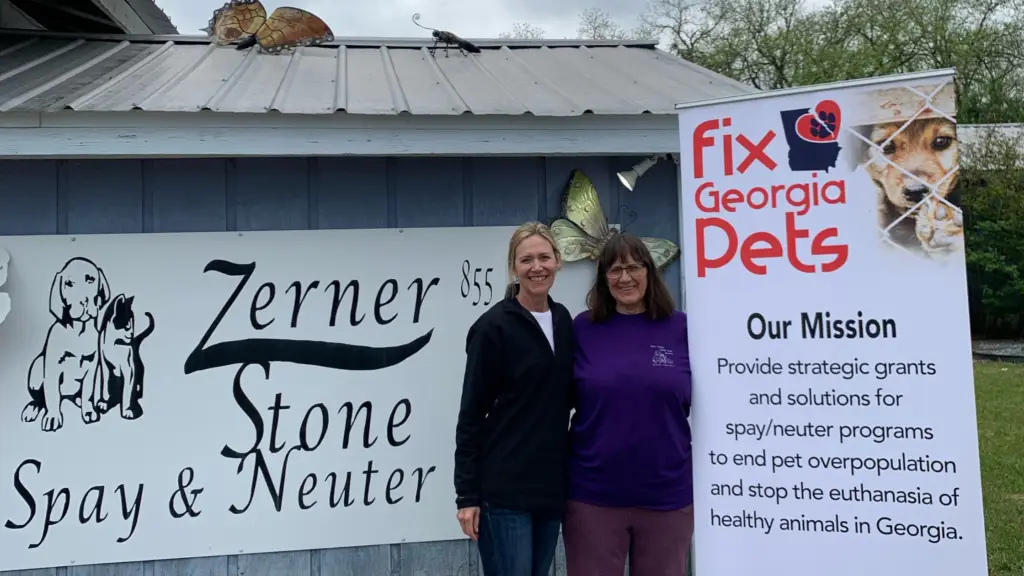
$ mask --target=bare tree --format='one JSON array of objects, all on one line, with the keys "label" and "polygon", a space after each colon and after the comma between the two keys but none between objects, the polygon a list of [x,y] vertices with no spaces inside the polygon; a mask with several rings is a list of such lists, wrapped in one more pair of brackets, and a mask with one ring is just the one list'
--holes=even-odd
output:
[{"label": "bare tree", "polygon": [[648,26],[642,21],[635,27],[631,29],[627,29],[615,22],[610,14],[598,8],[588,8],[581,13],[576,36],[581,39],[610,40],[648,40],[656,38],[656,34],[653,28]]},{"label": "bare tree", "polygon": [[525,22],[516,22],[513,23],[511,32],[503,32],[498,35],[498,39],[543,39],[545,34],[544,30]]},{"label": "bare tree", "polygon": [[589,8],[580,13],[580,21],[577,30],[578,38],[585,39],[623,39],[626,35],[626,31],[616,23],[612,19],[608,13],[598,8]]}]

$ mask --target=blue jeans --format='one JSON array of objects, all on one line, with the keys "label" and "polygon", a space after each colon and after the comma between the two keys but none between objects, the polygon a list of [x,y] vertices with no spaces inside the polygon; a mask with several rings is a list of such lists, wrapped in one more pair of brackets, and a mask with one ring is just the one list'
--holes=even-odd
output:
[{"label": "blue jeans", "polygon": [[548,515],[496,508],[485,503],[481,506],[478,544],[484,576],[548,576],[553,562],[562,518],[554,513]]}]

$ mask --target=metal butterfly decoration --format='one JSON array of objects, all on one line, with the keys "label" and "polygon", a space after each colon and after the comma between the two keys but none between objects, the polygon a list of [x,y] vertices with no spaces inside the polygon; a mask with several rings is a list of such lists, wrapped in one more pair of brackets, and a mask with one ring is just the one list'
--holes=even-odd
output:
[{"label": "metal butterfly decoration", "polygon": [[256,45],[262,52],[277,53],[288,48],[321,44],[335,40],[332,31],[322,19],[307,11],[292,7],[277,7],[268,18],[266,10],[259,0],[230,0],[214,12],[207,27],[202,29],[218,46],[237,42],[236,49],[243,50]]},{"label": "metal butterfly decoration", "polygon": [[[571,262],[588,258],[596,260],[608,239],[618,232],[608,224],[601,207],[596,189],[590,179],[581,170],[573,170],[562,200],[562,217],[554,220],[551,225],[551,230],[564,261]],[[666,239],[643,237],[639,239],[647,246],[657,267],[662,270],[679,256],[679,249],[677,245]],[[636,217],[636,213],[626,208],[634,221]]]}]

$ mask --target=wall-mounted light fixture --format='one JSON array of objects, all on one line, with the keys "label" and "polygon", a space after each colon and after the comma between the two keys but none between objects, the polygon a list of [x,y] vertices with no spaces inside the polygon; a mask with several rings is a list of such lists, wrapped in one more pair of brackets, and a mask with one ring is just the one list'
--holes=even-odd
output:
[{"label": "wall-mounted light fixture", "polygon": [[[669,154],[656,154],[637,163],[631,169],[617,173],[617,177],[624,187],[631,191],[633,191],[637,181],[642,175],[661,160],[669,156]],[[678,165],[679,160],[677,154],[670,154]]]}]

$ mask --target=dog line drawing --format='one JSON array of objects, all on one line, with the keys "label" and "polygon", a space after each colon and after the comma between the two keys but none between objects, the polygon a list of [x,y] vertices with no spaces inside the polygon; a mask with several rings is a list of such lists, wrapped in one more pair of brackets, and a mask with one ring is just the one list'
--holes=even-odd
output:
[{"label": "dog line drawing", "polygon": [[62,401],[71,400],[81,411],[82,420],[87,424],[98,422],[101,415],[115,405],[120,404],[123,418],[131,420],[141,416],[142,364],[138,354],[139,344],[153,331],[153,317],[146,312],[150,324],[142,333],[134,334],[135,320],[131,308],[134,297],[128,298],[122,294],[112,297],[109,283],[102,269],[86,257],[74,257],[67,261],[54,277],[49,293],[49,312],[55,318],[48,331],[41,351],[33,359],[28,370],[27,385],[29,400],[22,412],[21,419],[28,424],[41,418],[40,428],[47,433],[59,430],[64,424]]}]

